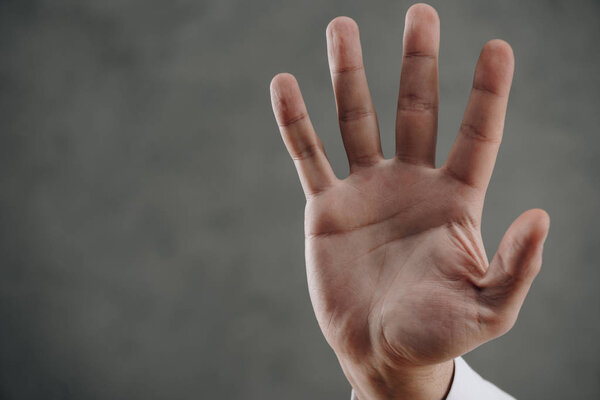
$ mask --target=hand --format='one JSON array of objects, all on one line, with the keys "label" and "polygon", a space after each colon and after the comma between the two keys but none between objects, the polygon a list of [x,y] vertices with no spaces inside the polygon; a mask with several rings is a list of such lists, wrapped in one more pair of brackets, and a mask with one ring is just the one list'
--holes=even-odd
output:
[{"label": "hand", "polygon": [[453,370],[453,359],[506,332],[512,327],[531,284],[541,266],[543,244],[549,228],[549,217],[543,210],[530,210],[519,217],[509,228],[491,262],[487,260],[480,231],[483,202],[501,139],[514,62],[510,45],[497,39],[484,45],[475,72],[473,86],[458,136],[445,165],[435,168],[435,149],[437,128],[439,20],[434,8],[420,3],[407,11],[396,127],[396,157],[384,160],[381,150],[377,120],[366,81],[357,24],[346,16],[334,19],[327,28],[328,54],[342,137],[350,165],[350,175],[344,180],[337,179],[308,117],[296,80],[289,74],[278,74],[271,83],[272,106],[286,146],[294,161],[306,196],[305,228],[307,274],[311,298],[319,325],[359,398],[442,399],[448,390]]}]

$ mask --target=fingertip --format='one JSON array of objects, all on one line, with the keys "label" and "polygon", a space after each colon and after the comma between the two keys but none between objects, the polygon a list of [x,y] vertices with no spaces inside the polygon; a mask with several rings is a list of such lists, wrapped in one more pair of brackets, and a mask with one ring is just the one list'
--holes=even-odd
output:
[{"label": "fingertip", "polygon": [[326,29],[326,33],[328,37],[341,35],[358,33],[359,30],[358,25],[355,20],[349,17],[345,16],[338,16],[329,22]]},{"label": "fingertip", "polygon": [[513,248],[515,246],[522,248],[537,248],[543,245],[544,242],[549,230],[550,220],[548,213],[541,209],[531,209],[521,214],[511,225],[507,233],[510,232],[509,237],[513,237]]},{"label": "fingertip", "polygon": [[548,234],[550,226],[550,216],[546,211],[542,209],[537,208],[529,210],[522,214],[522,217],[527,219],[528,224],[530,228],[531,232],[532,239],[538,242],[543,242]]},{"label": "fingertip", "polygon": [[292,87],[297,85],[297,80],[292,74],[285,72],[279,73],[273,77],[270,83],[270,87],[271,93],[275,93],[280,90]]},{"label": "fingertip", "polygon": [[272,78],[270,85],[271,100],[273,107],[281,107],[285,106],[285,103],[292,99],[299,89],[298,88],[298,84],[296,79],[291,73],[279,73]]},{"label": "fingertip", "polygon": [[287,124],[292,120],[298,116],[306,114],[306,108],[304,104],[298,83],[296,79],[292,74],[286,73],[280,73],[272,78],[270,86],[271,100],[273,111],[278,124],[283,125]]},{"label": "fingertip", "polygon": [[490,57],[496,61],[500,61],[506,64],[514,64],[514,51],[509,43],[501,39],[492,39],[485,43],[482,49],[482,53]]},{"label": "fingertip", "polygon": [[360,43],[360,37],[358,25],[352,18],[344,16],[340,16],[335,18],[329,23],[326,31],[327,45],[327,51],[330,69],[332,72],[341,72],[349,70],[357,70],[362,68],[362,51]]},{"label": "fingertip", "polygon": [[427,4],[420,3],[414,5],[409,8],[406,14],[405,23],[403,45],[403,51],[405,55],[425,55],[435,57],[439,50],[439,38],[440,34],[439,17],[435,9]]},{"label": "fingertip", "polygon": [[435,8],[425,3],[418,3],[413,5],[407,10],[405,20],[410,21],[416,19],[424,23],[433,24],[439,24],[439,16]]},{"label": "fingertip", "polygon": [[487,42],[482,48],[477,65],[474,80],[474,87],[503,97],[508,96],[512,80],[514,69],[514,56],[512,48],[508,43],[500,39],[494,39]]}]

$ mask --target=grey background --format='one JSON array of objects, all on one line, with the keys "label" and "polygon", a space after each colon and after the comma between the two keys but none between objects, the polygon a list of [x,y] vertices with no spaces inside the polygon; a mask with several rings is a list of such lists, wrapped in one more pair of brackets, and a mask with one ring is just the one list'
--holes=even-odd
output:
[{"label": "grey background", "polygon": [[[317,326],[308,297],[303,258],[303,195],[271,114],[267,84],[275,73],[288,70],[298,77],[313,120],[340,177],[348,171],[338,133],[327,65],[324,33],[327,22],[338,14],[352,16],[360,25],[368,78],[378,111],[386,155],[391,156],[404,15],[409,1],[269,1],[1,0],[0,13],[0,399],[346,399],[350,389]],[[532,207],[544,207],[553,219],[542,272],[535,283],[514,329],[502,338],[482,346],[466,357],[476,370],[517,397],[527,399],[596,399],[600,397],[600,269],[596,260],[599,245],[600,99],[599,2],[595,1],[433,1],[441,16],[441,103],[439,161],[443,162],[456,132],[465,105],[478,52],[486,40],[500,36],[514,45],[516,70],[505,137],[483,215],[487,252],[492,255],[505,229],[520,212]]]}]

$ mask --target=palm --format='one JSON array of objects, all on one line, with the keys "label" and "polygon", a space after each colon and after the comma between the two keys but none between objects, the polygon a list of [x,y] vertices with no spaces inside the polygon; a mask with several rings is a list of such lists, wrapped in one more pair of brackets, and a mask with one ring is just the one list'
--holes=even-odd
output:
[{"label": "palm", "polygon": [[[309,200],[306,211],[307,224],[306,231],[307,265],[311,295],[320,324],[330,343],[348,346],[368,352],[372,346],[381,349],[392,357],[402,357],[400,361],[418,364],[434,362],[464,353],[482,340],[476,320],[478,312],[486,312],[469,277],[485,272],[487,261],[479,234],[479,221],[481,198],[479,192],[455,180],[441,171],[386,160],[376,167],[355,174],[326,193]],[[461,339],[448,342],[449,335]],[[421,343],[418,349],[410,343]],[[369,324],[375,324],[375,336],[372,328]]]},{"label": "palm", "polygon": [[458,136],[445,164],[435,168],[435,149],[437,130],[439,21],[434,9],[425,5],[416,5],[407,12],[396,128],[396,153],[393,159],[383,159],[377,120],[366,81],[357,26],[351,19],[340,17],[331,22],[327,30],[328,54],[342,137],[350,165],[350,175],[341,181],[333,173],[321,142],[313,129],[295,79],[290,74],[279,74],[271,83],[273,108],[285,143],[295,163],[307,200],[305,221],[307,273],[312,301],[320,326],[355,388],[361,384],[358,374],[374,375],[379,383],[406,366],[427,366],[446,361],[506,332],[513,324],[531,283],[541,265],[542,245],[550,222],[542,210],[530,210],[518,218],[507,231],[494,258],[488,264],[480,234],[480,220],[485,194],[500,143],[513,69],[513,53],[506,42],[492,40],[484,46],[477,64],[471,94]]}]

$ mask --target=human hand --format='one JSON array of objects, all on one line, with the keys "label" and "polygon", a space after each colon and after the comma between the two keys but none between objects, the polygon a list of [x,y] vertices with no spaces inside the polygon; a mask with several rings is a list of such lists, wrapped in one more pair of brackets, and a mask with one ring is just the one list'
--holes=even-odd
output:
[{"label": "human hand", "polygon": [[453,358],[505,333],[512,327],[531,284],[541,267],[543,243],[549,228],[549,216],[542,210],[529,210],[516,219],[506,233],[492,261],[488,263],[480,232],[481,217],[485,194],[500,143],[514,63],[511,47],[501,40],[492,40],[483,47],[475,72],[472,91],[457,139],[444,166],[435,168],[435,148],[437,129],[439,20],[434,8],[420,3],[408,9],[406,19],[396,129],[396,155],[391,159],[382,158],[377,119],[366,82],[357,24],[347,17],[337,17],[327,27],[328,55],[342,136],[350,166],[350,176],[340,181],[334,174],[310,121],[296,81],[290,74],[278,74],[271,83],[272,106],[285,144],[294,161],[306,196],[305,222],[307,275],[311,299],[320,326],[359,398],[443,399],[452,378]]}]

